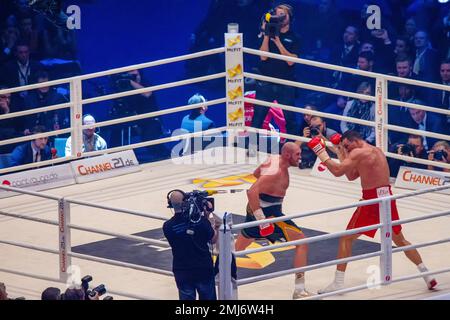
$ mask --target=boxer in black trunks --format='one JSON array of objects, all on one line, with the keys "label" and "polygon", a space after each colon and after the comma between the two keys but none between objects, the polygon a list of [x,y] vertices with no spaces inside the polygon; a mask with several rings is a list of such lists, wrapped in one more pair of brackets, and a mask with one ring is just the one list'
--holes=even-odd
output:
[{"label": "boxer in black trunks", "polygon": [[[286,191],[289,186],[289,175],[288,168],[292,166],[297,167],[300,159],[301,149],[294,143],[288,142],[283,147],[279,156],[272,156],[255,170],[254,174],[257,180],[247,192],[248,200],[246,222],[275,217],[284,216],[282,212],[282,204]],[[296,224],[291,220],[287,220],[271,225],[267,224],[249,228],[242,230],[236,241],[235,247],[236,251],[244,250],[256,239],[267,239],[272,242],[281,240],[290,241],[297,240],[305,238],[304,234]],[[295,288],[293,296],[294,299],[305,297],[311,294],[305,290],[305,274],[303,272],[295,274]],[[294,265],[295,268],[302,267],[307,264],[307,244],[296,246]],[[273,229],[272,233],[267,235],[267,229]]]}]

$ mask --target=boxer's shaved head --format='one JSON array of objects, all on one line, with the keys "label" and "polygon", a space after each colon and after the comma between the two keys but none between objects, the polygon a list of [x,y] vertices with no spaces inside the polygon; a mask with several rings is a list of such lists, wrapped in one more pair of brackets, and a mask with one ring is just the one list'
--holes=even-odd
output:
[{"label": "boxer's shaved head", "polygon": [[288,142],[284,144],[281,150],[281,152],[282,154],[286,152],[291,153],[300,147],[294,143],[292,142]]},{"label": "boxer's shaved head", "polygon": [[288,142],[283,145],[283,146],[281,150],[281,157],[287,161],[288,161],[291,166],[297,166],[300,159],[301,150],[299,146],[296,144],[292,142]]}]

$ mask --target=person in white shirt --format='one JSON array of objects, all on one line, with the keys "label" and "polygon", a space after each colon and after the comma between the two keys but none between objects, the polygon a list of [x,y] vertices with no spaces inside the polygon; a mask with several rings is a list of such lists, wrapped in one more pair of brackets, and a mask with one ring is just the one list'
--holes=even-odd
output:
[{"label": "person in white shirt", "polygon": [[[96,123],[95,119],[92,115],[88,114],[83,117],[83,125],[92,125],[87,129],[83,129],[83,137],[82,152],[88,152],[107,149],[107,144],[105,140],[99,135],[95,131],[96,129],[94,125]],[[66,142],[65,152],[65,156],[71,156],[71,137],[69,137]]]}]

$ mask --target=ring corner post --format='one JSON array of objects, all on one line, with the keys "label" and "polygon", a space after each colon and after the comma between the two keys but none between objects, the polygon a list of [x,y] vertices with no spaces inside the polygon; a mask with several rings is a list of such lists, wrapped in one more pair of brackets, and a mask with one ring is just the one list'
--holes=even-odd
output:
[{"label": "ring corner post", "polygon": [[391,202],[390,198],[382,200],[380,204],[380,220],[382,224],[381,231],[381,251],[380,262],[381,270],[380,277],[381,277],[380,281],[382,285],[386,285],[391,283],[392,279],[392,230],[391,207]]},{"label": "ring corner post", "polygon": [[375,143],[377,147],[382,149],[384,153],[388,151],[388,131],[386,127],[388,123],[388,107],[386,103],[387,93],[387,80],[382,77],[376,77],[375,104]]},{"label": "ring corner post", "polygon": [[60,273],[59,277],[61,282],[67,282],[69,278],[69,268],[71,265],[71,257],[68,255],[71,250],[71,234],[69,225],[70,223],[70,203],[63,198],[58,200],[58,215],[59,227],[58,231],[59,237],[59,269]]},{"label": "ring corner post", "polygon": [[71,114],[71,126],[72,130],[71,135],[71,155],[75,158],[80,158],[82,155],[82,145],[83,141],[82,134],[82,120],[83,116],[82,107],[82,83],[81,79],[75,78],[70,81],[70,98],[71,106],[70,110]]},{"label": "ring corner post", "polygon": [[228,31],[225,35],[225,57],[226,79],[226,109],[227,133],[228,139],[227,146],[230,147],[234,146],[236,135],[235,130],[245,127],[245,116],[244,99],[243,99],[245,91],[244,84],[244,72],[243,49],[243,34],[238,32],[239,27],[237,23],[230,23],[228,26]]},{"label": "ring corner post", "polygon": [[233,239],[231,231],[232,219],[232,214],[224,212],[222,224],[219,230],[219,296],[219,300],[232,300],[238,295],[232,291],[234,286],[232,278],[232,245]]}]

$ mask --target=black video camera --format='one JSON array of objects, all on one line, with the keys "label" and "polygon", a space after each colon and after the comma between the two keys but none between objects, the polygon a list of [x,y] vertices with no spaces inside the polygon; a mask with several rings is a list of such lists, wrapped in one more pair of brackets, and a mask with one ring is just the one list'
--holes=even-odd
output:
[{"label": "black video camera", "polygon": [[115,91],[120,92],[128,91],[134,89],[131,85],[130,81],[136,81],[137,79],[137,75],[135,74],[123,73],[111,77]]},{"label": "black video camera", "polygon": [[[137,114],[136,106],[130,104],[130,97],[120,97],[122,98],[115,99],[112,107],[109,111],[109,116],[113,118],[122,117],[132,116]],[[110,77],[110,84],[114,92],[123,92],[128,91],[134,89],[129,81],[137,81],[137,74],[121,73]]]},{"label": "black video camera", "polygon": [[265,36],[269,36],[270,38],[274,38],[280,35],[280,30],[282,26],[283,23],[287,17],[287,15],[285,14],[281,14],[277,15],[275,9],[273,9],[268,12],[264,14],[261,20],[261,29],[263,24],[265,21],[265,28],[261,30],[264,34]]},{"label": "black video camera", "polygon": [[199,223],[202,217],[203,217],[205,212],[209,214],[214,211],[214,198],[207,197],[213,193],[206,191],[194,190],[194,191],[186,193],[180,190],[172,190],[167,194],[168,206],[169,208],[173,208],[173,207],[170,201],[170,196],[172,192],[177,191],[183,193],[183,199],[181,205],[181,213],[184,218],[189,222],[193,224]]},{"label": "black video camera", "polygon": [[439,161],[443,161],[444,159],[444,158],[448,160],[448,153],[444,150],[439,150],[434,153],[434,159]]},{"label": "black video camera", "polygon": [[414,158],[415,156],[416,158],[416,146],[408,143],[408,144],[403,145],[400,150],[401,154],[403,155],[410,156],[411,152]]},{"label": "black video camera", "polygon": [[321,131],[320,126],[311,126],[309,127],[310,129],[310,133],[311,137],[313,137],[317,136],[321,134]]},{"label": "black video camera", "polygon": [[[201,218],[204,216],[204,212],[210,213],[214,211],[214,199],[210,197],[207,191],[194,190],[193,192],[185,193],[185,197],[182,206],[183,214],[190,222],[194,224],[200,222]],[[211,204],[211,208],[209,207],[208,202]]]},{"label": "black video camera", "polygon": [[81,279],[81,284],[83,291],[84,289],[85,296],[85,300],[91,300],[89,299],[95,297],[96,293],[97,293],[99,297],[106,293],[106,289],[104,284],[100,284],[100,285],[91,290],[89,288],[89,282],[91,282],[93,278],[89,275],[87,275]]}]

